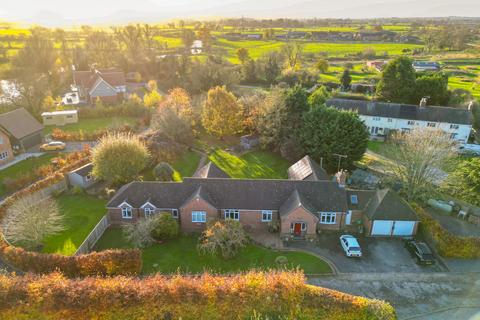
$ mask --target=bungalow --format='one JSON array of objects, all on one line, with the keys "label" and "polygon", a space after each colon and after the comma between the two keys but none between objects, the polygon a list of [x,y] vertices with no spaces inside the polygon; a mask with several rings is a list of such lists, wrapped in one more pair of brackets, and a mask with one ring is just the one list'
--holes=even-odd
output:
[{"label": "bungalow", "polygon": [[0,114],[0,164],[4,164],[13,160],[14,151],[17,152],[23,152],[43,142],[43,127],[28,111],[23,108],[20,108],[6,113]]},{"label": "bungalow", "polygon": [[94,104],[97,99],[99,99],[103,102],[108,103],[114,103],[123,100],[126,90],[126,81],[124,72],[116,69],[97,69],[89,71],[73,71],[73,79],[74,83],[72,87],[79,94],[80,100]]},{"label": "bungalow", "polygon": [[435,106],[422,106],[382,102],[376,102],[361,100],[337,99],[330,99],[326,101],[326,105],[332,107],[343,110],[358,112],[360,118],[365,124],[371,136],[385,136],[391,131],[397,131],[408,132],[415,128],[436,128],[442,130],[451,136],[451,138],[464,143],[468,140],[472,127],[472,115],[470,110],[455,108]]},{"label": "bungalow", "polygon": [[[305,157],[289,169],[289,179],[280,180],[266,179],[233,179],[214,164],[210,163],[198,170],[194,177],[185,179],[181,182],[132,182],[123,186],[107,204],[109,222],[119,225],[134,222],[157,213],[167,213],[179,220],[182,231],[188,233],[204,231],[207,222],[220,219],[231,219],[239,221],[250,232],[264,232],[273,224],[278,225],[282,239],[299,238],[314,238],[318,232],[330,230],[336,231],[354,228],[363,223],[370,236],[412,236],[416,231],[417,219],[414,211],[400,198],[389,191],[384,195],[384,191],[360,191],[348,190],[340,179],[336,181],[330,180],[324,170],[309,157]],[[408,232],[384,232],[385,225],[381,228],[382,220],[387,218],[392,222],[390,230],[395,230],[398,221],[410,221],[414,227]],[[391,205],[391,201],[403,203]],[[359,197],[362,201],[360,204],[356,202]]]},{"label": "bungalow", "polygon": [[414,61],[412,64],[413,67],[415,71],[419,72],[426,71],[439,71],[440,69],[440,65],[438,62],[420,61]]}]

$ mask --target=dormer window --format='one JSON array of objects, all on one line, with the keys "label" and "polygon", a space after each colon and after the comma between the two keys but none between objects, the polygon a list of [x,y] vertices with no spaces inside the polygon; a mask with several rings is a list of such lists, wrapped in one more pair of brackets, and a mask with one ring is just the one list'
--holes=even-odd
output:
[{"label": "dormer window", "polygon": [[150,217],[151,216],[155,213],[155,209],[151,207],[148,206],[144,208],[144,213],[146,218]]}]

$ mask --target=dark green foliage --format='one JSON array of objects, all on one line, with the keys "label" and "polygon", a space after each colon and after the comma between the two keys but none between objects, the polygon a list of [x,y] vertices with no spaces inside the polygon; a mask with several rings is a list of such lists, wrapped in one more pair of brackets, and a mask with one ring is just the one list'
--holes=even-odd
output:
[{"label": "dark green foliage", "polygon": [[391,61],[385,68],[382,73],[381,79],[377,86],[377,95],[382,100],[391,102],[408,103],[413,103],[414,94],[415,92],[416,78],[415,71],[412,65],[412,60],[404,55]]},{"label": "dark green foliage", "polygon": [[266,82],[269,84],[274,84],[281,73],[281,64],[280,60],[281,60],[280,56],[278,52],[273,51],[266,54],[266,56],[262,59],[263,63],[263,70],[265,77]]},{"label": "dark green foliage", "polygon": [[158,181],[171,181],[173,180],[173,176],[174,170],[169,164],[165,162],[162,162],[156,165],[154,169],[154,175]]},{"label": "dark green foliage", "polygon": [[448,76],[442,73],[435,73],[431,74],[423,74],[416,79],[415,91],[412,100],[413,103],[418,102],[424,97],[429,96],[428,103],[430,105],[438,105],[442,106],[447,104],[449,99],[448,82]]},{"label": "dark green foliage", "polygon": [[151,218],[153,221],[151,235],[154,239],[159,241],[172,239],[178,236],[179,232],[179,227],[177,219],[173,218],[169,212],[165,212]]},{"label": "dark green foliage", "polygon": [[303,125],[299,131],[299,139],[306,154],[308,154],[318,161],[323,158],[323,162],[331,172],[337,169],[338,158],[332,154],[348,155],[347,159],[342,159],[341,168],[350,168],[354,161],[360,160],[364,153],[367,147],[368,137],[367,129],[356,113],[341,111],[334,108],[328,108],[324,106],[316,106],[304,115],[303,120]]},{"label": "dark green foliage", "polygon": [[447,192],[464,200],[478,206],[480,205],[480,158],[473,158],[467,161],[462,161],[448,177],[445,186],[444,186]]},{"label": "dark green foliage", "polygon": [[341,85],[343,89],[343,90],[347,90],[351,87],[350,86],[352,80],[349,69],[348,68],[344,69],[344,70],[340,80],[341,81]]}]

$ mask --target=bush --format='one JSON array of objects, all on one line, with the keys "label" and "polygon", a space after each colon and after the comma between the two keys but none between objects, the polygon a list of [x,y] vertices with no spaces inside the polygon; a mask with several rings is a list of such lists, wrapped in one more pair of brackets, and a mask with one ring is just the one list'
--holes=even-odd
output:
[{"label": "bush", "polygon": [[141,252],[135,249],[123,250],[110,250],[75,256],[65,256],[57,254],[43,254],[29,251],[2,243],[0,246],[0,251],[4,260],[17,268],[26,272],[32,272],[38,274],[47,274],[56,271],[58,271],[69,277],[74,277],[94,275],[112,276],[117,275],[134,275],[141,272],[142,262]]},{"label": "bush", "polygon": [[452,234],[447,230],[441,226],[441,224],[425,212],[424,209],[417,205],[414,206],[421,220],[420,227],[420,231],[431,237],[435,243],[437,251],[441,256],[451,258],[456,258],[471,259],[480,258],[480,237],[460,237]]},{"label": "bush", "polygon": [[179,231],[179,227],[177,219],[173,218],[169,212],[164,212],[166,213],[161,213],[151,218],[153,221],[153,227],[151,231],[151,234],[154,239],[159,241],[164,240],[172,239],[178,236]]},{"label": "bush", "polygon": [[18,319],[116,319],[120,320],[133,319],[251,319],[255,315],[270,319],[301,319],[305,320],[322,319],[365,320],[395,320],[395,312],[392,306],[384,302],[350,295],[332,290],[305,284],[305,278],[301,273],[277,272],[267,273],[251,272],[243,275],[225,276],[214,276],[207,274],[197,277],[187,277],[177,276],[170,278],[159,275],[143,278],[116,277],[112,278],[90,277],[83,279],[68,279],[57,273],[44,276],[28,275],[24,277],[0,275],[0,311],[3,319],[9,320]]},{"label": "bush", "polygon": [[278,256],[277,258],[276,256],[275,263],[278,265],[286,265],[288,262],[288,258],[284,256]]},{"label": "bush", "polygon": [[171,165],[165,162],[159,162],[161,163],[157,164],[153,170],[154,175],[157,180],[162,181],[172,181],[173,179],[174,170],[171,166]]},{"label": "bush", "polygon": [[145,248],[150,246],[153,244],[154,240],[152,236],[152,230],[154,225],[152,219],[141,219],[135,223],[125,225],[123,228],[123,232],[125,239],[135,247],[140,248]]},{"label": "bush", "polygon": [[215,221],[209,224],[207,228],[202,234],[198,247],[200,252],[214,255],[216,254],[220,254],[226,259],[234,257],[240,249],[244,248],[248,242],[248,238],[239,221],[229,219],[224,221]]}]

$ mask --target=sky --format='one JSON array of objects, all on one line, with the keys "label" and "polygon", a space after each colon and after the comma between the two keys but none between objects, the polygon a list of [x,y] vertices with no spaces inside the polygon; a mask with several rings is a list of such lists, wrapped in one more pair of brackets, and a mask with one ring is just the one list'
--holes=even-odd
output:
[{"label": "sky", "polygon": [[264,18],[276,18],[280,17],[299,18],[364,18],[387,17],[407,17],[480,16],[480,0],[304,0],[151,0],[4,0],[0,0],[0,19],[17,22],[34,23],[53,26],[58,25],[75,25],[87,23],[96,24],[107,24],[143,21],[148,22],[158,22],[175,19],[188,18],[244,17]]}]

